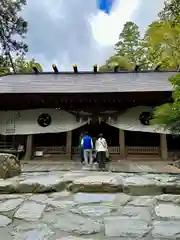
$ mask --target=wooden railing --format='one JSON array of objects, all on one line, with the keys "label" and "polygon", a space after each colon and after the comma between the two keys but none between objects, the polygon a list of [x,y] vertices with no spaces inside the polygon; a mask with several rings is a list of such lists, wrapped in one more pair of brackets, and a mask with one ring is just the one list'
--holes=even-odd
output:
[{"label": "wooden railing", "polygon": [[66,152],[66,147],[64,146],[51,146],[45,147],[41,146],[43,147],[37,147],[36,146],[35,151],[41,151],[45,154],[65,154]]},{"label": "wooden railing", "polygon": [[[115,146],[107,148],[109,149],[109,153],[114,154],[119,154],[120,152],[120,148]],[[78,154],[80,151],[79,147],[72,147],[72,153],[74,154]]]},{"label": "wooden railing", "polygon": [[114,147],[109,147],[108,149],[110,154],[120,154],[120,147],[112,146]]},{"label": "wooden railing", "polygon": [[[127,146],[126,149],[126,153],[129,154],[159,154],[160,152],[160,148],[158,147],[149,147],[131,146],[132,147]],[[36,146],[35,151],[41,151],[45,154],[65,154],[66,152],[66,147],[64,146],[51,146],[45,147],[41,146],[43,147],[37,147]],[[116,146],[113,146],[108,148],[110,154],[120,154],[120,147]],[[72,147],[72,154],[79,154],[80,151],[79,147]]]},{"label": "wooden railing", "polygon": [[13,143],[11,142],[0,142],[0,149],[8,149],[13,148]]},{"label": "wooden railing", "polygon": [[127,154],[158,154],[159,156],[160,152],[160,148],[158,147],[153,147],[149,146],[147,147],[133,146],[131,147],[127,146],[126,149]]},{"label": "wooden railing", "polygon": [[72,147],[72,152],[73,154],[77,154],[81,152],[80,151],[79,147]]}]

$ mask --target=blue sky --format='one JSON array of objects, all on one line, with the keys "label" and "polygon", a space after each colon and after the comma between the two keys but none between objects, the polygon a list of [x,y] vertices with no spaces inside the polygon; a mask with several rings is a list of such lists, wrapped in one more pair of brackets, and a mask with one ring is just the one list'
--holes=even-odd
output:
[{"label": "blue sky", "polygon": [[97,9],[96,0],[45,0],[41,1],[33,0],[28,0],[27,6],[25,8],[23,14],[29,25],[29,29],[26,41],[29,46],[28,58],[35,57],[42,65],[44,70],[51,70],[52,62],[58,65],[59,70],[72,70],[72,64],[76,63],[80,69],[85,70],[91,69],[94,63],[101,64],[113,53],[113,45],[117,42],[118,36],[122,29],[125,22],[128,21],[134,21],[139,25],[141,33],[143,33],[148,25],[157,18],[157,13],[163,8],[164,0],[153,0],[149,1],[145,0],[117,0],[111,15],[109,16],[105,15]]}]

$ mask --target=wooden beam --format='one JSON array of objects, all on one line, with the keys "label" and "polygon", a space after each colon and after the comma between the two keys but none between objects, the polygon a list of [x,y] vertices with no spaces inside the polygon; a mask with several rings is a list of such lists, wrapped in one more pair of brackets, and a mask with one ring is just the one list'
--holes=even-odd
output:
[{"label": "wooden beam", "polygon": [[167,141],[166,134],[160,134],[160,146],[161,156],[162,160],[168,160],[168,154]]},{"label": "wooden beam", "polygon": [[120,152],[120,159],[124,159],[122,160],[126,159],[126,154],[125,139],[125,134],[124,130],[120,129],[119,130],[119,138]]}]

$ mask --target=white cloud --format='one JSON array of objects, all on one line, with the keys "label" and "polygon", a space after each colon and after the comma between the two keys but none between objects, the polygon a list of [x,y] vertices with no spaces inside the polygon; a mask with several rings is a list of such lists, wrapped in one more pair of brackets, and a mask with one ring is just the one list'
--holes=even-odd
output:
[{"label": "white cloud", "polygon": [[93,33],[93,35],[96,41],[103,46],[112,45],[116,43],[118,39],[119,34],[122,30],[123,26],[127,21],[131,21],[134,13],[138,8],[141,2],[141,0],[115,0],[117,1],[110,15],[105,14],[102,12],[100,12],[96,15],[91,17],[90,20],[91,25]]},{"label": "white cloud", "polygon": [[109,16],[105,15],[97,9],[97,0],[45,0],[41,1],[33,0],[28,0],[28,3],[24,10],[23,15],[28,22],[28,32],[26,42],[29,47],[29,52],[27,56],[29,59],[33,57],[42,64],[44,70],[52,70],[51,64],[54,63],[58,65],[59,70],[72,70],[72,64],[77,63],[79,70],[91,70],[94,63],[101,65],[113,54],[114,45],[117,41],[120,33],[126,21],[133,21],[140,27],[140,31],[144,32],[148,24],[156,18],[157,14],[163,7],[164,0],[153,0],[149,1],[145,0],[115,0],[116,4],[112,12]]}]

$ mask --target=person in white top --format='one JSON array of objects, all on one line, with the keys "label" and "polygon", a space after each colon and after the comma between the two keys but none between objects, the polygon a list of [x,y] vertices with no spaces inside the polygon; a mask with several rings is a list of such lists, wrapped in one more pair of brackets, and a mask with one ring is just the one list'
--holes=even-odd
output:
[{"label": "person in white top", "polygon": [[106,155],[108,148],[107,143],[105,139],[104,137],[103,139],[103,134],[100,134],[98,139],[96,141],[95,147],[97,160],[99,165],[99,169],[105,169],[106,161]]}]

